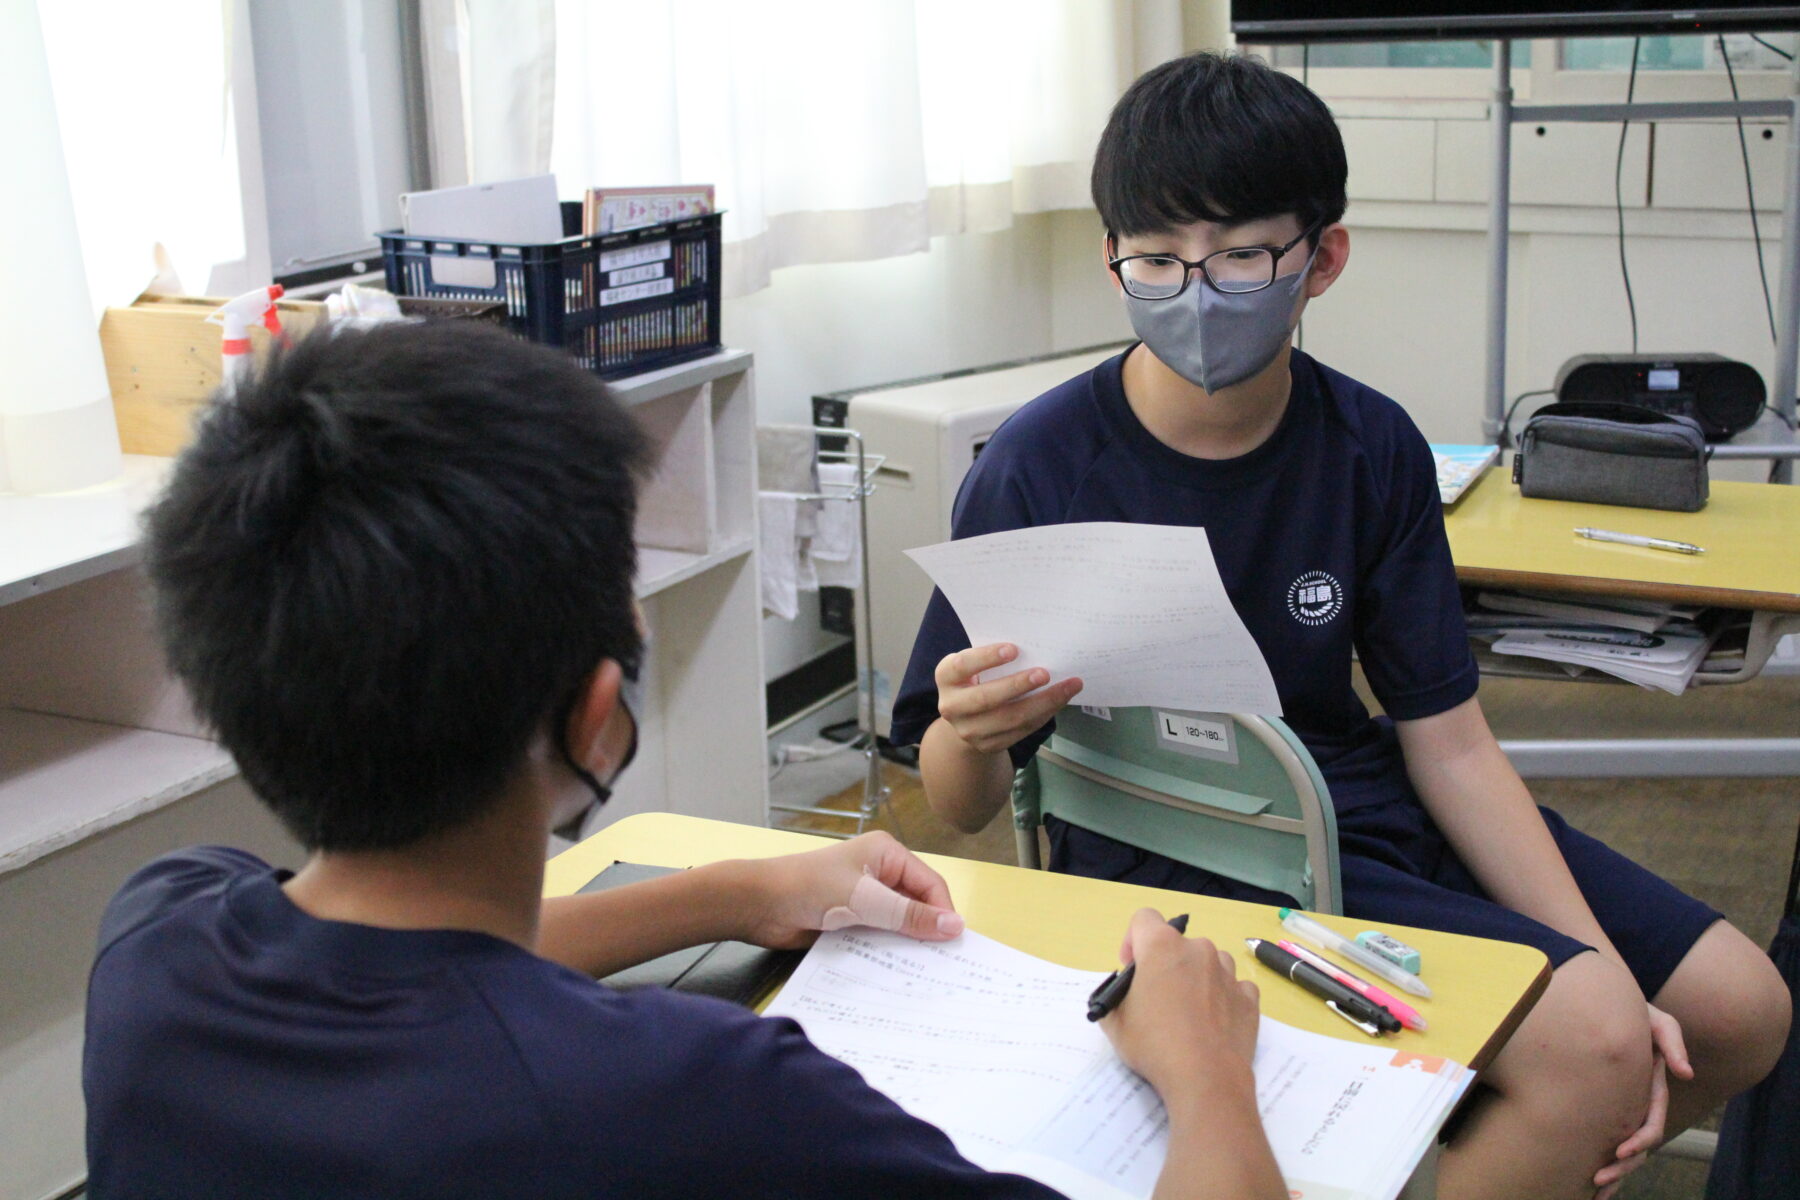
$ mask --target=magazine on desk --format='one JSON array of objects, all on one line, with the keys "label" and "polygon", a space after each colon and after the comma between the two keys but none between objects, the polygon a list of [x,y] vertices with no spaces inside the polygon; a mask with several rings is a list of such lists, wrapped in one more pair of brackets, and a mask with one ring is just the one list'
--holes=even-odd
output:
[{"label": "magazine on desk", "polygon": [[1478,478],[1498,460],[1499,448],[1493,445],[1449,444],[1434,443],[1429,445],[1434,457],[1441,503],[1447,506],[1457,501]]},{"label": "magazine on desk", "polygon": [[[1086,998],[1105,974],[1062,967],[968,931],[950,943],[922,943],[891,933],[858,927],[822,936],[764,1012],[797,1020],[817,1047],[851,1065],[909,1112],[943,1129],[963,1155],[985,1168],[1030,1176],[1078,1200],[1150,1197],[1167,1153],[1168,1121],[1154,1090],[1120,1062],[1101,1030],[1085,1017]],[[1291,1191],[1310,1200],[1390,1200],[1402,1187],[1474,1074],[1453,1061],[1408,1052],[1400,1038],[1354,1042],[1312,1033],[1263,1017],[1254,1064],[1259,1107],[1275,1156]]]}]

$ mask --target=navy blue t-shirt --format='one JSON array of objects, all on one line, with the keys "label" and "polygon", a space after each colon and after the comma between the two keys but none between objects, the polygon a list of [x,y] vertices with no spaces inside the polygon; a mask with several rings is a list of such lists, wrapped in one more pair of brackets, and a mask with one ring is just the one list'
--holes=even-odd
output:
[{"label": "navy blue t-shirt", "polygon": [[[1158,441],[1131,412],[1121,381],[1124,353],[1034,399],[1004,422],[962,484],[952,518],[955,538],[1045,524],[1108,521],[1205,527],[1226,591],[1271,667],[1286,721],[1311,750],[1340,809],[1393,798],[1408,787],[1392,724],[1373,720],[1351,685],[1353,647],[1376,696],[1393,719],[1417,719],[1446,711],[1473,696],[1478,682],[1443,524],[1433,454],[1414,424],[1396,402],[1294,350],[1290,402],[1274,434],[1249,453],[1226,461],[1191,458]],[[934,669],[944,656],[970,645],[961,623],[941,592],[933,592],[895,708],[891,736],[898,745],[916,743],[937,715]],[[1011,748],[1015,765],[1026,763],[1053,728],[1053,722]]]},{"label": "navy blue t-shirt", "polygon": [[107,909],[90,986],[84,1067],[91,1197],[154,1200],[457,1197],[485,1200],[620,1197],[1052,1197],[1057,1194],[1023,1177],[987,1174],[960,1157],[947,1137],[864,1084],[855,1071],[813,1048],[792,1020],[763,1018],[721,1002],[658,990],[617,993],[500,939],[473,932],[389,930],[308,917],[280,889],[286,875],[241,852],[208,846],[165,856],[134,875]]}]

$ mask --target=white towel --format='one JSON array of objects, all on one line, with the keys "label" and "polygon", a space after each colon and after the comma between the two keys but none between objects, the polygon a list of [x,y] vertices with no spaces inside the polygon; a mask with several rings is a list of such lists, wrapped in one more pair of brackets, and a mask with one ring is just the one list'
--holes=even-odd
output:
[{"label": "white towel", "polygon": [[821,501],[816,530],[809,544],[809,556],[815,566],[820,586],[836,586],[858,588],[862,587],[860,541],[860,502],[854,497],[859,481],[855,463],[820,463],[819,470],[822,490],[829,496],[846,498]]},{"label": "white towel", "polygon": [[762,606],[765,613],[792,621],[798,614],[798,583],[800,575],[801,546],[796,534],[796,522],[800,501],[792,494],[763,492],[758,498],[760,579]]},{"label": "white towel", "polygon": [[817,491],[819,484],[814,432],[810,427],[781,425],[757,426],[756,438],[758,488],[763,491],[806,494]]}]

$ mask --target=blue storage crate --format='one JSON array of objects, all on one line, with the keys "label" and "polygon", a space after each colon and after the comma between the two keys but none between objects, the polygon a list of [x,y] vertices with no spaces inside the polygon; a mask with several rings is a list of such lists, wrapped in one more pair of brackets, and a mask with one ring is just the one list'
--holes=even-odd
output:
[{"label": "blue storage crate", "polygon": [[581,236],[581,204],[562,204],[565,238],[555,243],[512,245],[407,235],[397,230],[377,234],[383,246],[387,290],[396,295],[497,301],[506,305],[508,327],[529,340],[564,347],[583,365],[603,378],[631,374],[715,353],[720,345],[721,213],[601,235]]}]

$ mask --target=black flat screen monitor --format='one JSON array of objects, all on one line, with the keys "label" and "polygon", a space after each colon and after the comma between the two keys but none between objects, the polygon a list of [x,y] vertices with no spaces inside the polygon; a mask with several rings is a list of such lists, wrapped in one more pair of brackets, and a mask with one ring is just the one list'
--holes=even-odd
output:
[{"label": "black flat screen monitor", "polygon": [[1410,40],[1759,32],[1800,29],[1800,3],[1747,3],[1742,0],[1703,0],[1680,7],[1602,0],[1259,0],[1231,0],[1231,27],[1240,43],[1287,43],[1371,40]]}]

